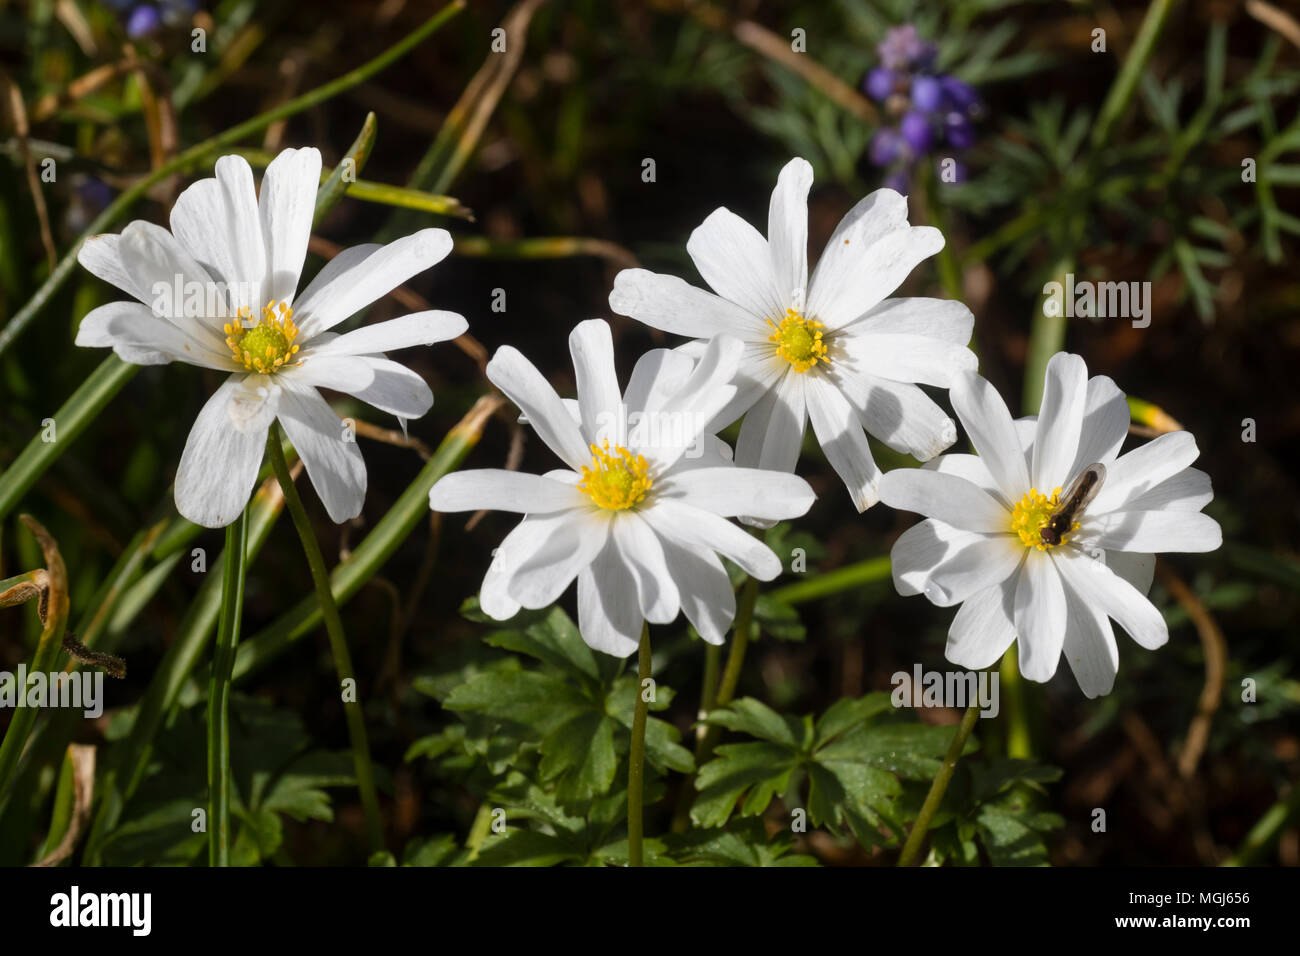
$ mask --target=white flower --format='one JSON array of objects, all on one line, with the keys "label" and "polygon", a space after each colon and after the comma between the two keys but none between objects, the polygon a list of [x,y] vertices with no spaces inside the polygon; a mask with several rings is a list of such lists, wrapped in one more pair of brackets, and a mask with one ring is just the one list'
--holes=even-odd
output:
[{"label": "white flower", "polygon": [[518,405],[537,434],[568,467],[540,476],[500,470],[461,471],[442,478],[430,492],[430,506],[437,511],[505,510],[526,514],[498,548],[481,587],[481,609],[501,621],[526,608],[543,608],[555,602],[577,576],[579,630],[590,647],[621,657],[636,651],[643,621],[668,624],[681,610],[705,640],[721,644],[735,614],[735,597],[719,553],[758,579],[769,580],[781,573],[780,559],[760,541],[725,519],[744,513],[775,521],[805,514],[815,497],[807,483],[794,475],[735,467],[725,456],[726,448],[704,430],[708,422],[735,395],[732,380],[742,345],[723,336],[711,342],[697,363],[679,352],[661,349],[646,353],[637,363],[625,391],[619,391],[609,326],[600,319],[576,325],[569,339],[576,375],[578,401],[564,403],[537,369],[514,348],[501,347],[487,366],[488,378]]},{"label": "white flower", "polygon": [[98,307],[82,319],[75,343],[81,346],[110,347],[125,361],[145,365],[180,362],[232,373],[203,407],[188,437],[176,478],[174,500],[183,517],[212,528],[233,522],[247,502],[257,476],[270,424],[278,417],[333,521],[342,522],[359,514],[368,482],[361,452],[317,388],[341,391],[404,420],[421,416],[432,406],[432,392],[419,376],[382,353],[453,338],[468,328],[462,316],[441,310],[416,313],[340,335],[329,330],[447,255],[452,243],[446,230],[427,229],[384,246],[369,244],[346,249],[325,265],[300,296],[294,299],[307,250],[321,168],[318,150],[283,150],[266,169],[259,198],[248,163],[236,155],[217,160],[214,178],[197,181],[180,194],[170,215],[171,231],[144,221],[131,222],[120,235],[100,235],[86,241],[77,258],[89,271],[135,298]]},{"label": "white flower", "polygon": [[[1082,691],[1090,698],[1111,691],[1119,657],[1110,619],[1114,619],[1141,646],[1154,650],[1169,639],[1165,620],[1148,598],[1157,551],[1203,552],[1217,549],[1223,541],[1219,524],[1199,511],[1213,498],[1209,476],[1189,466],[1199,454],[1191,433],[1170,432],[1120,456],[1130,417],[1124,394],[1105,375],[1089,378],[1082,358],[1059,352],[1048,363],[1040,415],[1015,421],[992,385],[972,372],[959,377],[950,390],[953,405],[979,455],[948,454],[920,468],[890,471],[881,482],[881,499],[890,506],[928,516],[898,539],[891,554],[896,589],[905,596],[923,592],[938,607],[962,604],[949,630],[946,658],[971,670],[990,667],[1018,637],[1020,669],[1026,678],[1043,683],[1054,675],[1063,651]],[[1078,475],[1097,462],[1105,469],[1100,489],[1054,546],[1039,531]]]},{"label": "white flower", "polygon": [[724,333],[744,342],[736,397],[717,422],[723,427],[745,413],[735,456],[740,464],[785,471],[794,470],[808,419],[830,463],[844,481],[859,512],[876,503],[880,472],[872,457],[863,428],[895,450],[926,461],[956,440],[955,425],[916,383],[948,387],[955,373],[976,367],[976,357],[967,349],[974,318],[961,302],[924,298],[888,298],[918,263],[943,248],[943,236],[934,228],[908,226],[906,198],[890,189],[880,189],[858,203],[838,224],[809,282],[807,255],[807,196],[812,180],[812,166],[797,157],[783,168],[771,198],[767,239],[737,215],[719,207],[692,233],[686,249],[714,295],[671,276],[635,269],[620,272],[609,300],[613,310],[665,331],[705,339]]}]

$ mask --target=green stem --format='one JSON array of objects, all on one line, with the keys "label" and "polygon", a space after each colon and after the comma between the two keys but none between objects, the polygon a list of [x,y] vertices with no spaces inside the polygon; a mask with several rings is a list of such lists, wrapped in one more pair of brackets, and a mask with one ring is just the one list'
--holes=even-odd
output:
[{"label": "green stem", "polygon": [[773,600],[790,605],[795,605],[816,600],[849,590],[855,590],[865,585],[889,580],[891,576],[891,561],[887,554],[858,562],[832,571],[809,576],[805,579],[787,584],[768,593]]},{"label": "green stem", "polygon": [[[280,120],[319,104],[365,81],[406,54],[443,25],[465,6],[465,0],[454,0],[400,41],[367,63],[325,84],[197,144],[151,172],[122,193],[93,221],[86,232],[87,237],[104,232],[146,194],[151,187],[173,175],[185,172],[206,159],[212,150],[234,144]],[[77,262],[78,243],[57,264],[43,285],[0,332],[0,355],[4,352],[70,276]]]},{"label": "green stem", "polygon": [[[758,592],[758,580],[751,577],[746,582],[743,588],[735,622],[733,639],[724,671],[718,689],[715,707],[726,707],[734,697],[739,680],[749,640]],[[711,746],[705,752],[706,757],[711,750]]]},{"label": "green stem", "polygon": [[999,666],[999,673],[1006,716],[1006,756],[1015,759],[1029,759],[1032,755],[1032,742],[1028,722],[1025,689],[1019,669],[1017,647],[1013,644],[1005,653]]},{"label": "green stem", "polygon": [[1092,146],[1098,149],[1106,143],[1115,125],[1122,116],[1134,96],[1143,71],[1149,61],[1165,22],[1176,0],[1154,0],[1148,8],[1134,43],[1099,112],[1097,122],[1093,129]]},{"label": "green stem", "polygon": [[908,867],[914,865],[920,853],[932,820],[937,812],[967,741],[979,717],[981,707],[977,704],[968,707],[954,737],[949,746],[939,770],[900,855],[897,866]]},{"label": "green stem", "polygon": [[1238,866],[1255,865],[1259,860],[1276,842],[1289,823],[1300,815],[1300,785],[1293,784],[1289,794],[1269,808],[1251,829],[1238,849],[1223,865],[1234,867]]},{"label": "green stem", "polygon": [[645,693],[645,685],[651,674],[651,655],[649,635],[649,622],[643,624],[638,651],[638,674],[629,758],[628,787],[628,851],[629,867],[639,867],[643,865],[643,798],[645,738],[648,709],[648,700]]},{"label": "green stem", "polygon": [[[349,684],[355,692],[356,678],[344,634],[340,615],[331,590],[329,577],[321,550],[293,481],[280,441],[280,428],[277,423],[268,434],[267,453],[283,492],[286,504],[301,541],[311,573],[341,686]],[[371,853],[384,851],[383,830],[362,708],[357,694],[344,694],[344,708],[353,755],[356,776],[364,811]]]},{"label": "green stem", "polygon": [[231,676],[240,627],[243,601],[248,529],[248,516],[246,508],[226,530],[220,616],[209,688],[207,726],[209,806],[208,821],[210,866],[229,866],[230,828],[230,746],[228,717]]}]

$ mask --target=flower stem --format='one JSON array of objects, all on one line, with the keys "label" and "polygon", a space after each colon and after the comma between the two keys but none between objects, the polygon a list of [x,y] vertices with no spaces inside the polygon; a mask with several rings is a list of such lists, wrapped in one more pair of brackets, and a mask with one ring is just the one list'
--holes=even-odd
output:
[{"label": "flower stem", "polygon": [[638,675],[629,759],[628,792],[628,850],[629,866],[638,867],[643,866],[643,794],[645,743],[648,703],[645,693],[645,682],[649,679],[651,671],[651,657],[648,622],[643,625],[638,652]]},{"label": "flower stem", "polygon": [[980,714],[980,705],[972,704],[966,711],[945,756],[928,794],[900,855],[897,865],[902,868],[914,865],[924,843],[930,824],[938,809],[955,770],[960,756]]},{"label": "flower stem", "polygon": [[[742,669],[749,639],[758,593],[758,580],[750,577],[743,587],[734,627],[733,637],[728,657],[718,689],[714,707],[726,707],[733,699]],[[707,756],[712,749],[711,742],[702,755]],[[708,735],[716,739],[717,733]]]},{"label": "flower stem", "polygon": [[1015,759],[1029,759],[1032,755],[1032,743],[1028,725],[1025,689],[1019,669],[1017,647],[1013,644],[1003,656],[999,668],[1006,713],[1006,756]]},{"label": "flower stem", "polygon": [[[323,556],[291,476],[281,443],[281,430],[277,422],[268,433],[267,453],[284,494],[285,501],[301,541],[314,583],[337,672],[341,685],[350,682],[355,689],[356,680],[337,605],[333,596]],[[383,831],[376,788],[361,704],[354,694],[344,696],[344,706],[358,786],[363,807],[371,853],[384,850]]]},{"label": "flower stem", "polygon": [[230,829],[230,748],[228,715],[232,668],[239,635],[243,601],[248,529],[248,515],[246,507],[226,530],[221,600],[218,629],[209,684],[207,723],[207,761],[209,796],[208,830],[210,866],[229,867]]}]

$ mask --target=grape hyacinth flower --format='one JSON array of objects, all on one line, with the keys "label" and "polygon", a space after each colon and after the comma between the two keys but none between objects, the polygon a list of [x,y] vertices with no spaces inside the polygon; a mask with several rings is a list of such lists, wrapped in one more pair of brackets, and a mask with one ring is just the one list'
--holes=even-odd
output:
[{"label": "grape hyacinth flower", "polygon": [[[922,40],[914,25],[908,24],[888,30],[878,49],[881,64],[867,73],[862,85],[867,95],[882,106],[888,122],[877,130],[868,154],[871,165],[889,170],[884,185],[906,194],[915,167],[927,156],[946,148],[963,151],[975,143],[973,121],[980,109],[979,96],[972,87],[953,76],[936,72],[934,66],[937,49],[934,44]],[[964,167],[959,162],[954,169],[956,182],[965,178]]]}]

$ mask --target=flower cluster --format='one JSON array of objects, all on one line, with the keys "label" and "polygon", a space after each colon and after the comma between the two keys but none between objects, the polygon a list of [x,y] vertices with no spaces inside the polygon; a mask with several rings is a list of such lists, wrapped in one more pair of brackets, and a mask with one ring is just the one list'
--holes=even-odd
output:
[{"label": "flower cluster", "polygon": [[124,18],[127,35],[132,39],[139,39],[153,34],[166,27],[173,27],[189,21],[198,8],[197,0],[162,0],[139,3],[134,0],[108,0],[109,4]]},{"label": "flower cluster", "polygon": [[[881,104],[890,124],[877,130],[870,146],[869,155],[871,164],[890,171],[885,184],[905,194],[913,170],[926,156],[945,148],[964,151],[975,142],[974,120],[980,109],[979,96],[970,85],[950,75],[937,72],[935,68],[936,47],[920,38],[915,27],[909,24],[890,29],[878,47],[880,65],[870,70],[863,80],[863,89],[872,99]],[[954,170],[955,180],[965,179],[965,168],[958,162]]]},{"label": "flower cluster", "polygon": [[[766,235],[723,207],[694,230],[685,247],[709,289],[637,268],[619,273],[610,296],[611,310],[689,341],[643,354],[621,384],[609,325],[599,318],[577,324],[569,338],[578,397],[562,399],[533,364],[507,344],[487,364],[487,378],[513,402],[562,467],[537,475],[497,469],[452,473],[432,486],[429,505],[437,511],[504,510],[523,517],[495,551],[479,595],[483,612],[500,620],[554,603],[576,582],[580,632],[591,647],[623,657],[637,650],[645,628],[684,616],[706,642],[722,643],[737,610],[723,557],[761,581],[781,573],[780,557],[730,518],[762,527],[807,513],[814,491],[795,471],[808,424],[859,512],[878,502],[927,516],[895,542],[891,559],[897,590],[960,608],[950,627],[947,657],[965,668],[988,668],[1017,640],[1022,671],[1030,680],[1047,681],[1063,656],[1088,697],[1110,691],[1118,660],[1112,620],[1145,648],[1167,641],[1165,622],[1147,598],[1157,551],[1211,551],[1222,542],[1218,523],[1199,512],[1212,499],[1209,476],[1190,467],[1198,452],[1189,433],[1169,434],[1122,454],[1130,417],[1125,397],[1108,377],[1089,377],[1080,357],[1062,353],[1050,360],[1040,415],[1015,421],[968,349],[974,318],[961,302],[895,296],[912,269],[944,246],[938,230],[909,224],[906,199],[893,189],[879,189],[849,209],[811,270],[807,252],[811,165],[796,157],[782,169],[771,197]],[[429,311],[338,334],[332,328],[449,253],[451,237],[440,229],[341,252],[298,294],[322,166],[316,149],[289,149],[268,165],[259,196],[246,161],[230,155],[177,199],[168,230],[142,221],[88,241],[78,255],[83,266],[136,299],[102,305],[82,319],[77,344],[108,347],[138,365],[180,361],[228,375],[200,413],[181,458],[174,495],[181,514],[209,527],[229,524],[246,507],[271,423],[281,421],[332,519],[340,523],[361,511],[367,480],[360,453],[317,388],[345,392],[403,419],[423,416],[433,399],[422,379],[383,353],[460,335],[467,323],[455,313]],[[886,63],[896,74],[930,55],[913,34],[892,34]],[[940,454],[957,440],[956,425],[921,386],[946,389],[977,454]],[[926,464],[881,474],[867,435]],[[217,296],[162,295],[181,280]],[[739,421],[735,454],[717,433]]]}]

